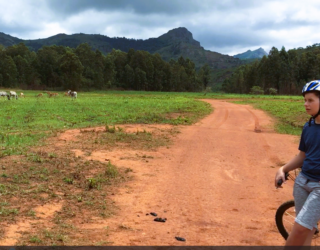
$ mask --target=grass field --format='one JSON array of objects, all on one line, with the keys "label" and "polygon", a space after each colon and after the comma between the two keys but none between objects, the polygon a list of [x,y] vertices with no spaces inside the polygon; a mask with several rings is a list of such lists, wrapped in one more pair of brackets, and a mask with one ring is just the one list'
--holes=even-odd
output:
[{"label": "grass field", "polygon": [[62,130],[73,128],[80,128],[107,125],[138,123],[150,124],[154,123],[181,124],[192,124],[212,111],[211,107],[207,104],[198,100],[202,98],[227,99],[235,99],[234,102],[253,105],[255,107],[266,111],[277,120],[276,129],[279,133],[300,134],[302,126],[308,118],[303,106],[303,98],[299,96],[266,96],[238,95],[207,93],[173,93],[151,92],[91,92],[79,93],[78,99],[73,100],[60,93],[58,97],[48,98],[46,94],[42,97],[36,97],[39,92],[33,91],[23,91],[26,97],[9,101],[4,98],[0,99],[2,115],[0,119],[1,130],[0,135],[0,157],[15,154],[23,154],[29,146],[40,144],[44,138],[51,136]]},{"label": "grass field", "polygon": [[[138,92],[97,92],[78,93],[78,99],[74,100],[59,93],[58,97],[48,98],[46,94],[42,97],[35,97],[41,92],[31,91],[23,91],[26,97],[15,100],[0,99],[1,111],[0,128],[0,241],[5,233],[6,226],[22,221],[35,225],[32,229],[23,231],[19,240],[15,245],[87,245],[90,239],[90,229],[86,232],[80,230],[76,225],[80,223],[87,223],[92,218],[105,218],[111,216],[117,209],[110,197],[117,186],[129,180],[132,169],[118,167],[110,161],[103,162],[86,158],[97,150],[111,151],[118,148],[125,151],[138,150],[145,153],[135,156],[136,161],[148,161],[152,156],[148,155],[148,150],[168,145],[173,134],[177,132],[174,128],[153,133],[145,131],[126,133],[117,124],[156,124],[187,125],[195,122],[212,112],[210,105],[199,100],[208,98],[219,99],[229,99],[233,102],[252,105],[266,111],[277,120],[276,128],[280,133],[300,134],[302,126],[308,118],[304,111],[302,96],[274,96],[224,95],[212,93],[182,93]],[[63,143],[63,148],[57,146],[57,135],[65,130],[76,128],[89,128],[93,129],[79,131],[76,141]],[[39,209],[43,207],[50,209],[55,209],[51,219],[42,219]],[[105,131],[95,131],[96,125],[105,127]],[[75,149],[85,153],[80,157],[74,154]],[[107,237],[109,229],[105,228],[100,231]],[[108,242],[99,242],[95,245],[108,245]]]},{"label": "grass field", "polygon": [[73,128],[91,127],[101,125],[109,125],[135,123],[145,123],[190,124],[209,113],[211,109],[208,104],[181,95],[120,92],[105,92],[79,93],[77,99],[73,100],[69,97],[63,97],[63,93],[59,93],[58,97],[48,98],[46,94],[42,97],[36,97],[39,92],[24,91],[25,97],[17,100],[8,100],[4,98],[0,99],[1,111],[2,115],[0,119],[0,124],[1,128],[0,137],[1,156],[24,153],[27,147],[41,143],[42,139],[52,135],[62,130]]}]

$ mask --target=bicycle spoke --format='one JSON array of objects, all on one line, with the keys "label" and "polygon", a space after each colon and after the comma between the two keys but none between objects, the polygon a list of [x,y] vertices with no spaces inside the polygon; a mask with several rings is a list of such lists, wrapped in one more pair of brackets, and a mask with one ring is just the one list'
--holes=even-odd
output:
[{"label": "bicycle spoke", "polygon": [[289,217],[293,218],[294,221],[295,219],[295,212],[294,215],[292,213],[286,212],[285,211],[285,215],[289,216]]}]

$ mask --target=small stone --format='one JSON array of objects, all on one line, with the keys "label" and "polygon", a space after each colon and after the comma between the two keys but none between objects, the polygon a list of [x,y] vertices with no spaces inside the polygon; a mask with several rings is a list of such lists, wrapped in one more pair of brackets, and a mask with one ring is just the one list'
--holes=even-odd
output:
[{"label": "small stone", "polygon": [[154,221],[161,222],[166,222],[167,219],[166,218],[162,218],[158,217],[154,219]]},{"label": "small stone", "polygon": [[181,237],[176,237],[175,236],[176,240],[181,241],[186,241],[186,239]]}]

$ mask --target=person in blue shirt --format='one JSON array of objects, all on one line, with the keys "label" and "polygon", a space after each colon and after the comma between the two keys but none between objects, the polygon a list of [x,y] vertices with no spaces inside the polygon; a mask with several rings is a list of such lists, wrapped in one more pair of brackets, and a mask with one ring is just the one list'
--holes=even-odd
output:
[{"label": "person in blue shirt", "polygon": [[278,182],[280,179],[285,183],[285,173],[301,167],[301,172],[295,180],[293,194],[295,202],[296,219],[291,232],[286,242],[286,246],[310,246],[313,235],[317,229],[317,223],[320,219],[320,114],[320,80],[314,80],[309,82],[303,87],[302,94],[304,97],[304,104],[306,111],[311,117],[309,121],[304,125],[301,136],[299,147],[299,153],[287,163],[278,169],[275,178],[275,185],[278,189]]}]

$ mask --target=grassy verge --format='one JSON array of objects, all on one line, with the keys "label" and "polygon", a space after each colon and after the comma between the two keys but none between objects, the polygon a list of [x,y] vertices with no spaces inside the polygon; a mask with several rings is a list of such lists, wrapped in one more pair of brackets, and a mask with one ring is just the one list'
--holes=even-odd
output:
[{"label": "grassy verge", "polygon": [[78,99],[74,100],[67,97],[63,97],[62,93],[57,97],[48,98],[45,93],[43,97],[37,97],[39,92],[25,91],[24,94],[27,97],[9,101],[5,99],[0,99],[2,116],[0,118],[0,125],[1,129],[0,138],[0,157],[16,154],[23,154],[31,145],[40,145],[44,138],[54,135],[57,131],[73,128],[91,127],[101,125],[108,125],[132,123],[139,123],[150,124],[154,123],[179,124],[190,124],[196,121],[200,118],[210,113],[211,109],[209,105],[186,96],[177,94],[173,95],[169,93],[117,92],[101,92],[79,93]]},{"label": "grassy verge", "polygon": [[283,96],[255,95],[233,94],[207,93],[185,93],[182,95],[189,98],[204,99],[225,99],[235,103],[244,104],[249,104],[257,108],[265,111],[276,120],[275,129],[278,133],[290,134],[295,135],[300,135],[303,125],[309,120],[310,116],[306,114],[304,107],[304,101],[302,96]]},{"label": "grassy verge", "polygon": [[236,103],[245,104],[249,104],[253,106],[258,109],[261,109],[265,111],[276,120],[275,129],[278,133],[290,134],[295,135],[300,135],[302,130],[303,125],[307,122],[310,117],[305,111],[303,104],[304,104],[303,98],[299,96],[246,96],[240,100],[234,101]]}]

